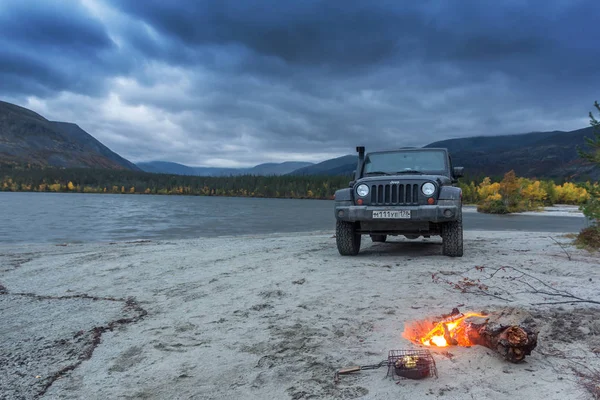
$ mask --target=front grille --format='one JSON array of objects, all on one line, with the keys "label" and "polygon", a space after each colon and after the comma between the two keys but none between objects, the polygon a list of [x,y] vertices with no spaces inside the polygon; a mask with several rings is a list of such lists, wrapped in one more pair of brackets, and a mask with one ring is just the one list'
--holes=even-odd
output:
[{"label": "front grille", "polygon": [[419,184],[380,184],[378,185],[371,185],[371,205],[413,205],[418,204],[419,198]]}]

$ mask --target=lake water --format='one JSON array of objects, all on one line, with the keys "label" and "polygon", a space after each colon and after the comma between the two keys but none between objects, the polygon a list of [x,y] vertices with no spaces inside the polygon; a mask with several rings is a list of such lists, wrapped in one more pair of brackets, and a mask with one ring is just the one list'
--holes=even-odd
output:
[{"label": "lake water", "polygon": [[[22,193],[0,192],[0,244],[17,243],[66,243],[116,241],[143,239],[168,239],[273,233],[324,231],[335,232],[335,221],[332,200],[313,200],[244,198],[188,196],[55,193]],[[496,230],[562,232],[576,232],[585,226],[584,218],[516,215],[504,216],[465,212],[463,216],[465,230]]]},{"label": "lake water", "polygon": [[295,232],[336,229],[332,201],[321,200],[271,199],[189,196],[132,195],[58,193],[22,193],[0,192],[0,243],[63,243],[143,239],[169,239],[264,233]]}]

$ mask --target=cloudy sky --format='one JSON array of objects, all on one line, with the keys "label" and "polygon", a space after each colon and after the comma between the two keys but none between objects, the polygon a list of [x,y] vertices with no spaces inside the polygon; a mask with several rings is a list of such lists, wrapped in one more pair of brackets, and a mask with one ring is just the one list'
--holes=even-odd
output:
[{"label": "cloudy sky", "polygon": [[570,130],[588,126],[587,114],[600,96],[600,2],[596,0],[446,0],[434,1],[270,0],[0,0],[0,99],[33,109],[50,119],[75,122],[113,150],[132,161],[166,160],[199,166],[244,166],[289,160],[319,161],[353,152],[356,145],[365,144],[372,149],[422,145],[447,138],[552,130]]}]

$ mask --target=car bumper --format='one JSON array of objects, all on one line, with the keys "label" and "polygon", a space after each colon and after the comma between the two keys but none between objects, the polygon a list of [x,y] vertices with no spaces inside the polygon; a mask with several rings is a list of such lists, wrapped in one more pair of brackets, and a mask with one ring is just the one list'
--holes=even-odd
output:
[{"label": "car bumper", "polygon": [[[383,207],[361,206],[340,204],[336,204],[335,209],[335,216],[337,220],[351,222],[362,221],[385,222],[393,222],[402,223],[402,221],[421,222],[431,222],[435,223],[453,221],[457,219],[457,215],[461,212],[460,207],[454,203],[452,204],[422,205],[420,206],[389,206]],[[405,211],[409,210],[411,213],[410,218],[373,218],[373,211],[383,211],[381,210],[392,211]]]}]

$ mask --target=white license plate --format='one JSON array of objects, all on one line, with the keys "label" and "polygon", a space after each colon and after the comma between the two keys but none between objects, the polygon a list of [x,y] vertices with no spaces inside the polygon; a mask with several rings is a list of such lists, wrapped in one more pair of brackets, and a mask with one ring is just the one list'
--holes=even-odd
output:
[{"label": "white license plate", "polygon": [[381,211],[373,211],[372,218],[377,219],[411,219],[411,210],[383,210]]}]

